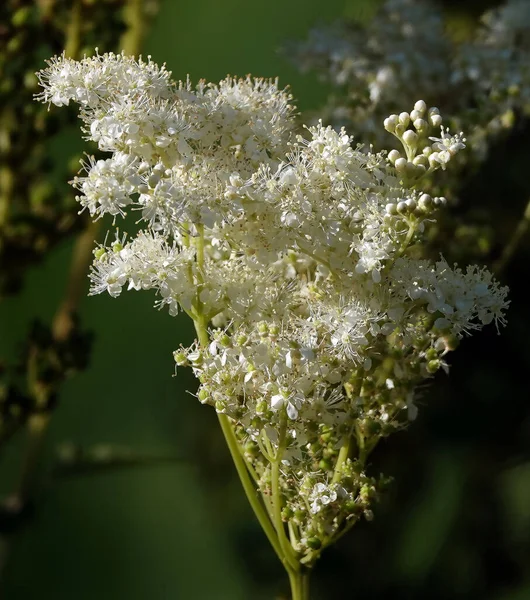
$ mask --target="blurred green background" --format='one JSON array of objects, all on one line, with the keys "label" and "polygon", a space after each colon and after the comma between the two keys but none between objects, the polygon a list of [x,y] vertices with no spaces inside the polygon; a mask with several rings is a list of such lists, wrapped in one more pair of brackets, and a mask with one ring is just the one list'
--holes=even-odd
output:
[{"label": "blurred green background", "polygon": [[[238,600],[273,598],[288,591],[284,574],[248,508],[217,428],[214,413],[186,392],[196,389],[191,373],[182,368],[175,379],[172,350],[194,338],[187,321],[152,309],[152,296],[130,293],[115,301],[105,296],[84,299],[81,309],[82,324],[96,332],[91,367],[64,385],[41,460],[41,477],[32,517],[14,539],[0,588],[0,597],[7,600],[222,599]],[[530,394],[526,373],[530,364],[530,326],[527,313],[528,244],[503,278],[513,289],[508,328],[499,339],[492,331],[476,337],[450,358],[454,366],[450,378],[443,376],[421,393],[423,409],[409,432],[388,439],[374,457],[372,465],[397,479],[378,511],[374,523],[363,523],[324,557],[314,576],[313,598],[473,599],[530,600]],[[353,14],[367,17],[377,3],[340,0],[314,1],[164,0],[144,49],[158,62],[166,62],[176,78],[219,80],[227,74],[279,76],[281,84],[290,84],[300,110],[317,109],[329,91],[313,77],[300,75],[277,50],[286,41],[304,37],[311,26]],[[3,301],[0,310],[0,355],[14,355],[35,316],[49,322],[63,294],[71,249],[68,243],[52,252],[45,264],[29,273],[23,294]],[[469,182],[468,197],[504,212],[506,231],[511,231],[530,191],[524,166],[530,158],[528,126],[495,149],[484,176]],[[52,469],[57,447],[67,441],[86,447],[104,443],[170,459],[143,466],[114,468],[104,472],[61,475]],[[10,446],[0,462],[0,494],[8,494],[16,478],[24,439],[22,434]],[[62,132],[49,151],[66,154],[84,147],[76,132]],[[503,161],[507,148],[518,157],[515,163]],[[485,8],[485,2],[466,6]]]}]

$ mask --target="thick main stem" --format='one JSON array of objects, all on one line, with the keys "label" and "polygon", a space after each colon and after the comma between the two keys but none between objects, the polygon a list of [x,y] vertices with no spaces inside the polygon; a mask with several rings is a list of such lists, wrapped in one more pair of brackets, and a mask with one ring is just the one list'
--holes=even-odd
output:
[{"label": "thick main stem", "polygon": [[309,600],[309,572],[305,573],[299,570],[295,572],[289,572],[289,576],[291,591],[292,600]]}]

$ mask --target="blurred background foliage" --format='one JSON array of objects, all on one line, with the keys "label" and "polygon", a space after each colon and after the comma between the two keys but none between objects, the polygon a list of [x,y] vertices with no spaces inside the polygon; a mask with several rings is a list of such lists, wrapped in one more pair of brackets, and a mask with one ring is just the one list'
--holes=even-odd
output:
[{"label": "blurred background foliage", "polygon": [[[180,370],[174,379],[172,350],[194,337],[189,322],[152,309],[152,297],[129,294],[115,301],[105,296],[82,299],[79,312],[83,329],[94,332],[90,367],[63,384],[43,449],[32,503],[17,524],[2,516],[0,597],[9,600],[170,599],[183,598],[244,600],[274,598],[288,589],[281,569],[247,506],[211,410],[200,405],[188,392],[196,389],[191,372]],[[499,338],[491,330],[464,342],[454,357],[450,377],[443,375],[422,392],[420,416],[408,431],[380,444],[371,465],[396,479],[371,523],[362,523],[324,556],[313,577],[313,598],[470,599],[521,600],[530,598],[530,396],[526,373],[530,364],[530,321],[527,314],[528,239],[501,278],[512,288],[508,327]],[[303,38],[310,26],[339,18],[370,19],[378,3],[370,0],[270,0],[256,4],[240,0],[163,0],[142,48],[158,62],[166,62],[176,78],[219,80],[228,73],[279,76],[281,83],[290,85],[301,111],[319,108],[330,91],[314,77],[300,74],[276,50],[288,40]],[[464,184],[465,204],[482,203],[503,240],[508,241],[530,196],[527,165],[530,158],[530,126],[526,122],[494,147],[483,170]],[[23,272],[22,293],[0,300],[0,357],[17,356],[36,318],[49,324],[63,298],[73,241],[63,238],[32,268]],[[16,488],[28,435],[21,429],[0,454],[0,494],[7,496]],[[54,133],[48,147],[53,164],[64,162],[84,148],[75,124]],[[494,1],[444,2],[450,26],[460,31]]]}]

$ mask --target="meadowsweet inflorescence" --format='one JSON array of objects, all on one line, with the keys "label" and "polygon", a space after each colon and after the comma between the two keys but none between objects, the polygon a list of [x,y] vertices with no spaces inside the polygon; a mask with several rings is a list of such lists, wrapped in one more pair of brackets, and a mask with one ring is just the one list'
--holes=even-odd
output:
[{"label": "meadowsweet inflorescence", "polygon": [[194,320],[199,337],[194,345],[174,351],[177,365],[191,365],[200,382],[197,398],[229,417],[250,476],[262,495],[264,510],[274,525],[282,548],[287,540],[295,561],[311,566],[321,551],[361,517],[372,518],[372,505],[387,479],[367,475],[367,458],[380,439],[401,428],[416,416],[415,387],[440,369],[447,369],[446,356],[464,334],[490,323],[503,324],[507,293],[484,268],[470,267],[463,271],[441,259],[434,264],[413,257],[412,251],[445,201],[421,191],[423,176],[446,167],[465,146],[463,134],[452,135],[443,127],[439,111],[418,100],[409,114],[391,115],[383,126],[400,140],[402,151],[374,153],[353,145],[349,134],[318,124],[308,128],[305,137],[294,134],[294,111],[290,95],[271,80],[227,78],[218,84],[173,83],[166,68],[120,55],[106,54],[76,62],[63,57],[55,58],[39,75],[43,90],[38,99],[58,105],[78,102],[86,136],[112,155],[107,160],[86,160],[86,174],[74,179],[80,205],[96,218],[108,213],[115,219],[135,210],[143,227],[132,240],[123,235],[97,248],[91,275],[92,292],[119,296],[123,289],[155,289],[160,307],[167,305],[172,316],[183,310]]}]

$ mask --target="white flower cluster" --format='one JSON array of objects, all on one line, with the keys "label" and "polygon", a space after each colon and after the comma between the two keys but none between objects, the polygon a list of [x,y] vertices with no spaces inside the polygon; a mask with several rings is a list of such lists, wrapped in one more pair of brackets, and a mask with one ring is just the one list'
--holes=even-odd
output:
[{"label": "white flower cluster", "polygon": [[469,40],[461,41],[449,37],[446,33],[442,9],[435,2],[428,0],[385,0],[374,18],[364,26],[353,23],[338,23],[330,27],[313,30],[306,41],[291,47],[289,53],[302,71],[314,70],[323,78],[342,88],[344,93],[334,94],[326,110],[328,120],[354,128],[363,141],[386,145],[379,124],[382,118],[404,103],[412,104],[419,94],[429,102],[443,102],[444,112],[452,116],[451,126],[466,129],[471,148],[462,163],[483,160],[493,136],[512,127],[518,113],[530,114],[530,3],[525,0],[510,0],[498,9],[485,12],[476,31]]},{"label": "white flower cluster", "polygon": [[74,184],[83,194],[77,199],[92,215],[123,214],[123,209],[131,203],[131,194],[137,195],[136,207],[155,230],[169,232],[177,223],[203,221],[211,224],[222,219],[224,207],[211,200],[212,189],[225,187],[233,171],[247,179],[260,164],[276,163],[283,154],[292,126],[293,107],[288,94],[279,90],[275,81],[250,78],[239,80],[228,77],[217,85],[200,82],[194,89],[189,82],[176,84],[170,80],[170,73],[151,62],[136,61],[123,55],[105,54],[77,61],[62,57],[51,59],[48,68],[38,74],[43,90],[38,99],[61,106],[73,101],[79,104],[87,138],[96,142],[100,150],[114,153],[107,161],[90,161],[86,166],[87,176],[76,178]]},{"label": "white flower cluster", "polygon": [[271,81],[229,78],[218,84],[173,84],[164,68],[112,54],[75,62],[63,57],[54,60],[39,76],[44,89],[39,99],[60,105],[78,101],[87,135],[112,157],[86,163],[87,175],[74,180],[80,204],[97,217],[107,213],[118,219],[129,208],[140,211],[144,227],[132,240],[120,236],[95,251],[91,292],[118,296],[123,289],[154,289],[173,315],[182,310],[194,320],[199,337],[194,346],[174,352],[177,365],[191,365],[200,380],[198,398],[229,417],[251,473],[270,515],[277,514],[278,502],[297,557],[310,565],[319,552],[361,515],[371,518],[370,506],[383,483],[365,475],[367,457],[378,441],[416,416],[415,387],[445,365],[445,356],[465,333],[494,321],[503,325],[507,292],[486,271],[471,267],[465,273],[441,260],[435,265],[410,255],[442,201],[414,188],[426,173],[445,167],[464,146],[464,137],[443,130],[440,139],[429,135],[441,127],[440,113],[419,100],[411,112],[389,117],[384,126],[402,141],[404,155],[367,152],[353,146],[349,134],[320,125],[308,128],[306,137],[294,135],[291,98]]}]

